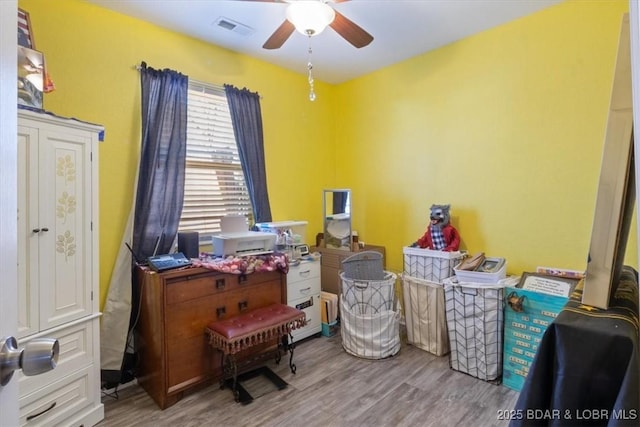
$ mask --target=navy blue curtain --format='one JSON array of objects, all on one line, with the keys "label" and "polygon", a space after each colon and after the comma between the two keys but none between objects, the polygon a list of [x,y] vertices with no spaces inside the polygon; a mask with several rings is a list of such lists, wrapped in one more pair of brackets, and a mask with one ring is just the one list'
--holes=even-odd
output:
[{"label": "navy blue curtain", "polygon": [[[142,136],[137,188],[133,224],[133,251],[139,260],[144,260],[155,253],[165,254],[169,253],[176,236],[183,205],[185,173],[188,77],[172,70],[156,70],[143,63],[140,70],[141,78],[141,89]],[[129,329],[121,373],[120,382],[124,383],[136,376],[136,349],[133,345],[132,335],[137,317],[140,297],[138,279],[134,264],[132,270],[131,308],[129,318]]]},{"label": "navy blue curtain", "polygon": [[256,222],[270,222],[272,219],[267,188],[263,135],[263,130],[259,95],[246,89],[240,89],[225,83],[224,87],[229,106],[236,141],[249,195],[252,205]]},{"label": "navy blue curtain", "polygon": [[188,77],[172,70],[156,70],[143,63],[140,71],[142,88],[142,142],[133,231],[133,250],[139,258],[145,259],[153,254],[157,247],[157,254],[168,254],[176,236],[183,205],[185,173]]}]

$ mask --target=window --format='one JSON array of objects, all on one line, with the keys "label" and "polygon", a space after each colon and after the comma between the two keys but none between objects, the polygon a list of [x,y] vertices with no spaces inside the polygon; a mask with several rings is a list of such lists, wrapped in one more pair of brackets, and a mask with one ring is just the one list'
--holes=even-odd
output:
[{"label": "window", "polygon": [[245,215],[252,224],[252,208],[243,173],[234,134],[228,105],[224,89],[204,83],[190,81],[188,90],[187,139],[184,204],[178,231],[198,231],[202,239],[220,231],[220,221],[222,217],[232,214]]}]

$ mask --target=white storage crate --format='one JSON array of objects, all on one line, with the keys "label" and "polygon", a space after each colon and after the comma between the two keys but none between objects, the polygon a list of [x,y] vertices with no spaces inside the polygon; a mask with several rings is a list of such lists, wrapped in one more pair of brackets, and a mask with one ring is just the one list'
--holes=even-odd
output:
[{"label": "white storage crate", "polygon": [[440,356],[446,355],[449,351],[449,339],[446,326],[444,291],[442,284],[408,275],[403,273],[402,284],[405,322],[407,333],[407,342],[412,345],[435,355]]},{"label": "white storage crate", "polygon": [[463,259],[463,254],[458,251],[451,252],[441,251],[411,247],[403,247],[404,261],[404,273],[410,276],[434,282],[441,283],[445,279],[454,275],[453,268]]},{"label": "white storage crate", "polygon": [[510,283],[508,278],[497,283],[471,283],[459,282],[454,278],[445,279],[444,286],[446,305],[446,315],[450,346],[450,367],[455,370],[466,373],[482,380],[499,383],[502,376],[503,339],[504,321],[504,288]]},{"label": "white storage crate", "polygon": [[475,283],[497,283],[506,277],[507,263],[504,258],[491,258],[487,257],[485,262],[494,262],[497,264],[502,263],[502,267],[500,267],[498,271],[494,272],[460,270],[457,268],[459,264],[457,264],[454,268],[455,275],[460,282]]}]

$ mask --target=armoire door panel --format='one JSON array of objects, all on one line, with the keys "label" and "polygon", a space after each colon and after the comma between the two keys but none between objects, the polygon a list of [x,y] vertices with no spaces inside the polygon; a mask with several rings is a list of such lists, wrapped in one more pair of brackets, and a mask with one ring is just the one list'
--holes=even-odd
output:
[{"label": "armoire door panel", "polygon": [[17,179],[18,191],[18,210],[17,214],[18,222],[18,307],[18,339],[39,332],[39,301],[38,294],[39,268],[39,234],[33,230],[38,228],[38,188],[39,184],[37,174],[31,173],[38,170],[38,129],[29,127],[18,126],[18,175]]},{"label": "armoire door panel", "polygon": [[89,262],[86,257],[91,252],[91,199],[85,189],[91,178],[90,146],[85,136],[67,132],[59,133],[54,130],[46,130],[40,136],[40,188],[48,188],[40,197],[40,247],[41,253],[40,274],[42,278],[51,282],[40,289],[41,300],[50,302],[42,307],[40,327],[46,329],[87,315],[91,308],[90,290],[86,285],[90,280]]}]

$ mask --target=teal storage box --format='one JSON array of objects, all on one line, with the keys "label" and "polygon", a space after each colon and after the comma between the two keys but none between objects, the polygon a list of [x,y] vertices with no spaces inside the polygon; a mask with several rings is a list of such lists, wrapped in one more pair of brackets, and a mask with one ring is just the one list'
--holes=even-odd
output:
[{"label": "teal storage box", "polygon": [[334,320],[334,322],[328,324],[326,323],[322,323],[322,327],[321,332],[322,336],[329,337],[335,336],[339,328],[338,322]]},{"label": "teal storage box", "polygon": [[547,328],[565,306],[578,281],[570,278],[548,276],[537,274],[525,273],[517,286],[505,288],[504,338],[503,375],[502,381],[504,385],[516,391],[521,390],[542,338]]}]

